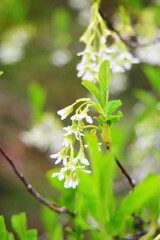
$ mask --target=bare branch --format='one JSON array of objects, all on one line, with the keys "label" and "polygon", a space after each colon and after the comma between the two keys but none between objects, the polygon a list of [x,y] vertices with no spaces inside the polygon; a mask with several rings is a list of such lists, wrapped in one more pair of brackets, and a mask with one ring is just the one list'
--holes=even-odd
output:
[{"label": "bare branch", "polygon": [[115,29],[111,22],[108,18],[103,12],[101,8],[100,7],[99,12],[101,16],[105,21],[109,29],[117,34],[123,43],[129,47],[133,48],[142,47],[143,47],[153,44],[160,42],[160,38],[157,37],[150,41],[145,43],[142,43],[138,42],[137,36],[136,35],[131,37],[132,39],[130,40],[123,38],[119,32]]},{"label": "bare branch", "polygon": [[115,161],[117,165],[120,169],[121,171],[128,181],[131,187],[134,188],[136,186],[135,182],[131,177],[127,171],[116,157],[115,156]]},{"label": "bare branch", "polygon": [[72,216],[75,216],[75,213],[71,211],[65,207],[60,207],[60,208],[53,204],[49,202],[44,198],[33,188],[31,184],[29,184],[21,172],[19,171],[14,162],[8,154],[3,150],[1,146],[0,147],[0,152],[10,165],[14,171],[17,176],[24,185],[29,192],[39,201],[44,205],[51,209],[53,211],[59,213],[66,213]]}]

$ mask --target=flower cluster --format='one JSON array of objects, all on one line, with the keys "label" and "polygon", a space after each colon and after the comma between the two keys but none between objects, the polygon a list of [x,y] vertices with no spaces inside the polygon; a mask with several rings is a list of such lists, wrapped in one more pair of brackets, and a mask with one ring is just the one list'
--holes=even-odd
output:
[{"label": "flower cluster", "polygon": [[[131,69],[132,64],[139,62],[139,59],[134,57],[128,50],[126,46],[115,32],[111,31],[108,29],[99,13],[98,8],[98,3],[95,2],[92,6],[92,13],[89,26],[79,41],[82,41],[86,46],[83,52],[78,53],[78,56],[82,56],[81,61],[77,66],[78,73],[77,75],[83,79],[81,80],[86,80],[96,82],[97,78],[97,72],[99,72],[99,67],[102,62],[106,59],[110,61],[110,65],[112,73],[123,72]],[[109,37],[113,39],[112,44],[109,40]]]},{"label": "flower cluster", "polygon": [[[60,171],[61,172],[53,173],[52,177],[56,177],[57,176],[59,180],[61,180],[65,179],[64,187],[67,188],[76,188],[79,182],[77,175],[79,171],[83,171],[87,173],[91,173],[91,171],[87,169],[86,170],[86,166],[89,166],[89,162],[85,156],[84,146],[83,139],[84,134],[83,132],[85,127],[84,119],[87,123],[92,124],[93,120],[92,119],[88,114],[89,108],[90,107],[92,103],[89,98],[83,98],[78,100],[73,104],[57,112],[61,117],[62,120],[68,117],[68,115],[72,113],[73,111],[74,105],[80,102],[82,102],[83,103],[79,106],[74,115],[72,115],[70,119],[72,120],[72,124],[73,125],[62,128],[65,130],[63,144],[62,142],[63,147],[59,152],[50,156],[51,158],[55,159],[55,164],[57,164],[61,163],[63,166]],[[79,144],[79,149],[78,153],[75,152],[74,147],[76,140]]]}]

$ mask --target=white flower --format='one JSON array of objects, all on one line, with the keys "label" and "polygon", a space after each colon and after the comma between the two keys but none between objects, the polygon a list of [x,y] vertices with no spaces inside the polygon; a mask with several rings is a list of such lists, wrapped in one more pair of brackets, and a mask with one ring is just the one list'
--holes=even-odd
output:
[{"label": "white flower", "polygon": [[91,170],[84,170],[85,173],[91,174]]},{"label": "white flower", "polygon": [[71,105],[67,107],[58,111],[57,110],[57,114],[61,116],[61,120],[64,120],[73,110],[73,106]]},{"label": "white flower", "polygon": [[64,187],[67,188],[71,188],[75,189],[79,182],[77,179],[75,180],[67,178],[64,184]]},{"label": "white flower", "polygon": [[[65,179],[64,186],[66,188],[76,188],[77,184],[78,186],[79,181],[77,177],[77,171],[81,170],[82,171],[87,173],[91,173],[91,171],[84,168],[86,167],[79,164],[81,163],[86,165],[90,165],[89,164],[88,160],[83,157],[84,158],[80,158],[78,153],[78,156],[76,157],[72,160],[70,159],[63,168],[61,168],[60,172],[54,173],[53,172],[52,177],[58,177],[58,178],[60,181],[64,179]],[[56,157],[55,155],[54,157]]]},{"label": "white flower", "polygon": [[68,135],[64,137],[64,142],[63,140],[62,146],[66,147],[71,146],[73,141],[72,142],[72,137],[69,135]]},{"label": "white flower", "polygon": [[54,177],[58,176],[58,178],[60,181],[64,179],[65,175],[64,174],[60,172],[61,173],[54,173],[53,172],[52,177]]},{"label": "white flower", "polygon": [[82,80],[87,80],[93,82],[95,82],[97,77],[97,72],[99,71],[99,67],[97,63],[98,55],[98,53],[92,51],[87,49],[82,52],[78,53],[78,56],[82,56],[81,62],[78,64],[77,65],[78,74],[77,75],[78,77],[82,77]]},{"label": "white flower", "polygon": [[85,80],[92,82],[94,82],[94,80],[95,76],[94,76],[93,72],[89,71],[90,70],[86,71],[84,70],[82,78],[83,82]]},{"label": "white flower", "polygon": [[55,154],[50,155],[50,158],[54,159],[58,159],[55,161],[55,164],[60,164],[58,163],[63,162],[63,165],[66,165],[67,163],[67,158],[69,158],[69,156],[65,154],[64,148],[63,150],[62,150],[59,152]]},{"label": "white flower", "polygon": [[92,118],[91,117],[87,115],[86,111],[82,111],[81,113],[73,115],[71,118],[71,120],[75,120],[80,121],[85,118],[88,123],[92,124],[93,122]]},{"label": "white flower", "polygon": [[89,161],[85,158],[82,158],[80,161],[81,163],[85,165],[89,165]]},{"label": "white flower", "polygon": [[63,135],[66,136],[74,134],[77,140],[79,140],[79,134],[80,136],[84,136],[84,135],[81,131],[83,130],[78,128],[80,127],[76,126],[72,125],[73,126],[69,126],[62,128],[67,132]]},{"label": "white flower", "polygon": [[[85,157],[83,146],[82,148],[81,146],[78,154],[77,157],[72,160],[73,162],[77,164],[79,160],[80,163],[88,166],[89,164],[89,162]],[[80,166],[83,167],[84,169],[84,166]]]},{"label": "white flower", "polygon": [[106,37],[105,36],[101,36],[100,42],[102,43],[100,44],[105,44],[106,42]]}]

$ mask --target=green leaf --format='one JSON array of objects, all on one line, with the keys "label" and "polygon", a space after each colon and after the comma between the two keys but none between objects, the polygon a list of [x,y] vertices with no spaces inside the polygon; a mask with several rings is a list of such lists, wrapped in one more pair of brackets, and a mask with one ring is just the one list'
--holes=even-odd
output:
[{"label": "green leaf", "polygon": [[109,116],[115,112],[122,104],[121,100],[111,100],[113,101],[109,101],[108,104],[107,115]]},{"label": "green leaf", "polygon": [[[100,149],[96,135],[91,133],[86,133],[86,143],[88,144],[88,148],[87,148],[91,161],[92,170],[92,174],[88,174],[82,173],[80,177],[79,190],[81,194],[83,194],[84,201],[86,202],[86,208],[91,214],[94,219],[99,222],[104,221],[106,225],[109,221],[109,220],[112,215],[114,211],[114,205],[113,188],[112,183],[113,185],[113,180],[115,164],[112,153],[108,151],[105,155]],[[94,186],[94,188],[91,187]]]},{"label": "green leaf", "polygon": [[25,240],[37,240],[37,230],[33,229],[32,230],[28,230],[25,235]]},{"label": "green leaf", "polygon": [[96,110],[97,110],[98,113],[102,115],[104,114],[103,110],[100,105],[96,104],[93,104],[92,107]]},{"label": "green leaf", "polygon": [[[49,234],[49,239],[52,240],[52,236],[54,235],[54,230],[57,224],[61,224],[59,222],[59,215],[56,213],[52,211],[50,211],[50,209],[44,206],[43,206],[41,210],[41,217],[43,225],[45,232],[47,232],[48,236]],[[54,225],[54,229],[53,227]]]},{"label": "green leaf", "polygon": [[112,115],[108,118],[107,122],[109,126],[111,126],[119,121],[123,115],[121,111],[118,111],[116,115]]},{"label": "green leaf", "polygon": [[63,239],[63,234],[62,225],[61,224],[57,224],[54,228],[53,235],[51,240],[63,240],[64,238]]},{"label": "green leaf", "polygon": [[1,71],[0,71],[0,76],[5,72]]},{"label": "green leaf", "polygon": [[[116,221],[115,226],[119,226],[119,229],[123,230],[125,226],[126,221],[131,214],[138,211],[139,210],[146,206],[146,203],[153,198],[157,193],[157,192],[160,188],[160,175],[152,175],[150,176],[142,182],[136,186],[136,187],[127,197],[126,196],[122,202],[118,211],[116,214]],[[123,222],[122,220],[123,218]]]},{"label": "green leaf", "polygon": [[155,97],[151,95],[152,94],[144,90],[140,89],[136,89],[134,93],[134,94],[138,99],[142,101],[149,106],[153,107],[154,109],[155,107],[157,102],[156,101]]},{"label": "green leaf", "polygon": [[29,88],[28,90],[31,104],[33,119],[34,122],[38,122],[40,119],[43,113],[43,110],[46,99],[46,93],[44,89],[36,83],[33,83]]},{"label": "green leaf", "polygon": [[148,79],[150,82],[153,88],[159,93],[160,93],[160,82],[159,78],[160,74],[160,70],[158,69],[156,69],[152,67],[148,66],[149,67],[144,68],[144,71],[148,78]]},{"label": "green leaf", "polygon": [[26,229],[27,231],[26,215],[25,213],[22,213],[18,215],[13,215],[11,219],[11,222],[13,230],[16,232],[20,240],[24,240],[25,239]]},{"label": "green leaf", "polygon": [[7,238],[6,240],[14,240],[14,237],[12,233],[8,233]]},{"label": "green leaf", "polygon": [[109,90],[110,82],[110,65],[108,60],[106,60],[101,64],[99,73],[98,78],[98,82],[100,86],[101,100],[101,105],[105,113],[107,113],[108,94]]},{"label": "green leaf", "polygon": [[2,216],[0,216],[0,239],[2,240],[6,240],[7,232],[4,220],[4,217]]},{"label": "green leaf", "polygon": [[101,95],[99,90],[94,83],[87,81],[83,81],[81,84],[86,87],[89,91],[95,98],[100,105],[101,105]]}]

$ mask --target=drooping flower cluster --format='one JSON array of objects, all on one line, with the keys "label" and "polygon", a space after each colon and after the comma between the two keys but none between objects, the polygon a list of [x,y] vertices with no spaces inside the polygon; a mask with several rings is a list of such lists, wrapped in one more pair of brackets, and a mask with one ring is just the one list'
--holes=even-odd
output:
[{"label": "drooping flower cluster", "polygon": [[[108,29],[99,13],[99,6],[96,1],[92,6],[92,13],[89,26],[79,41],[82,41],[86,46],[83,52],[78,53],[78,56],[82,56],[81,61],[77,66],[78,73],[78,77],[80,77],[84,80],[95,82],[97,81],[97,73],[99,69],[100,64],[106,59],[110,61],[110,65],[112,73],[123,72],[127,70],[131,69],[132,64],[139,62],[139,59],[134,57],[128,50],[126,46],[115,32],[111,31]],[[111,44],[107,38],[112,37],[113,41]]]},{"label": "drooping flower cluster", "polygon": [[[74,115],[72,115],[70,119],[72,120],[72,124],[73,125],[62,128],[65,130],[63,144],[62,142],[63,147],[59,152],[50,156],[51,158],[55,159],[55,164],[57,164],[61,163],[63,166],[60,171],[60,172],[53,173],[52,177],[56,177],[57,176],[59,180],[61,180],[65,179],[64,187],[67,188],[76,188],[79,182],[77,175],[77,174],[80,170],[84,172],[88,173],[92,172],[90,170],[86,169],[86,166],[89,166],[89,162],[86,158],[85,155],[83,139],[84,133],[83,134],[84,129],[86,126],[84,122],[84,119],[87,123],[92,124],[93,120],[92,119],[88,114],[89,108],[92,104],[92,103],[89,98],[83,98],[78,100],[73,104],[57,112],[61,117],[62,120],[68,117],[68,115],[72,113],[75,104],[82,102],[83,103],[79,106]],[[78,153],[75,152],[75,148],[74,147],[76,140],[79,144],[79,148]]]}]

